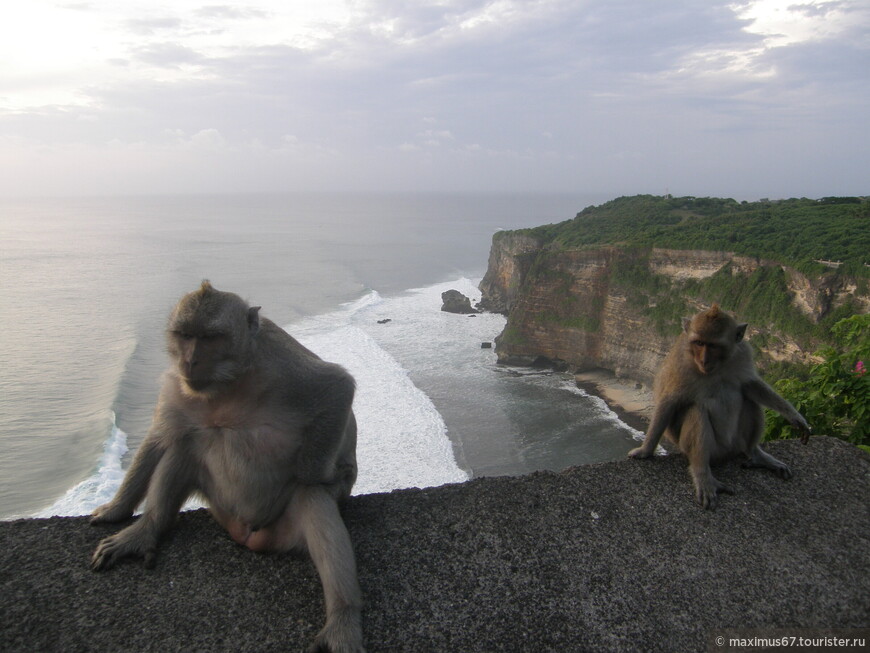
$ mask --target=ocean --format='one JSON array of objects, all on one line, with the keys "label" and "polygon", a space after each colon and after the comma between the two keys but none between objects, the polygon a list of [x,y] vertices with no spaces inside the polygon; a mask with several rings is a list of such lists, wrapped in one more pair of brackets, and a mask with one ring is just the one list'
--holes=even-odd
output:
[{"label": "ocean", "polygon": [[0,518],[85,514],[114,495],[132,455],[146,433],[166,360],[163,331],[168,313],[178,298],[207,278],[219,289],[237,292],[323,358],[344,365],[356,378],[358,388],[354,406],[359,426],[357,494],[461,482],[475,476],[512,475],[622,458],[640,434],[620,421],[602,401],[577,388],[570,375],[498,366],[493,350],[480,347],[500,333],[506,318],[489,313],[470,317],[440,312],[442,291],[455,288],[477,301],[493,232],[567,220],[584,207],[610,198],[583,195],[293,194],[0,200],[0,512]]}]

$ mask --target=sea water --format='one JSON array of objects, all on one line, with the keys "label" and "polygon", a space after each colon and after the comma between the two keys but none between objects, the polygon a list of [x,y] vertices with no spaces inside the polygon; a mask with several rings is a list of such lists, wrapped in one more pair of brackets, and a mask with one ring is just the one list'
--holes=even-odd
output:
[{"label": "sea water", "polygon": [[3,323],[0,345],[0,517],[84,514],[112,497],[147,429],[166,359],[162,334],[168,311],[179,296],[208,277],[216,287],[241,294],[324,359],[340,363],[355,376],[359,474],[355,494],[461,482],[473,476],[522,473],[623,457],[638,434],[618,420],[602,401],[578,390],[569,376],[500,367],[492,350],[481,347],[502,331],[504,316],[483,313],[471,317],[440,312],[442,291],[453,288],[479,300],[477,284],[485,269],[491,237],[497,229],[530,226],[567,219],[593,201],[573,196],[320,195],[261,195],[8,201],[0,202],[0,295]]}]

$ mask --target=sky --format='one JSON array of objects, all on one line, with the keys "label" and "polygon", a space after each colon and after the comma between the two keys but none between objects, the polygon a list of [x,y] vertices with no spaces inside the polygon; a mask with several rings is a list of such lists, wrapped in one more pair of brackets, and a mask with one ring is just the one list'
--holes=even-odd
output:
[{"label": "sky", "polygon": [[25,1],[0,3],[0,196],[336,191],[642,193],[731,197],[742,199],[870,194],[870,0],[723,0],[259,0],[220,5],[220,0]]}]

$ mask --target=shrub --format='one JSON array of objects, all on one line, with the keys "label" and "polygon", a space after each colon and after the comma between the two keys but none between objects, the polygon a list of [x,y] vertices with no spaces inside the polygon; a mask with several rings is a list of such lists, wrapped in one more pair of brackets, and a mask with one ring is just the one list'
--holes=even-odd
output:
[{"label": "shrub", "polygon": [[[838,322],[831,329],[836,346],[827,347],[818,352],[824,361],[811,367],[808,379],[789,378],[776,381],[775,388],[803,414],[816,434],[835,436],[870,450],[870,314],[851,316]],[[765,439],[780,439],[793,437],[796,433],[781,416],[768,411]]]}]

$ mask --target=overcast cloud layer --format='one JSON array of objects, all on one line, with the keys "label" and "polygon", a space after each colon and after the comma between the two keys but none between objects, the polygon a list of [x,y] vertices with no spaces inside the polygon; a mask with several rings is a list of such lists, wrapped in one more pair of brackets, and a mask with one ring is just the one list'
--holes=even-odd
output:
[{"label": "overcast cloud layer", "polygon": [[393,0],[264,0],[223,5],[188,0],[51,2],[3,2],[0,20],[0,194],[98,194],[305,190],[446,191],[565,191],[581,193],[721,195],[742,198],[870,194],[870,2],[777,0],[730,2],[684,0],[444,0],[440,2],[397,2]]}]

